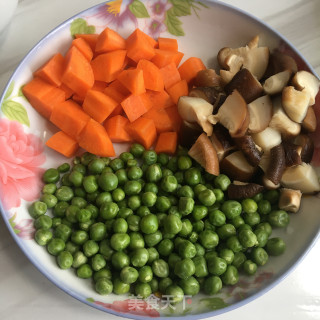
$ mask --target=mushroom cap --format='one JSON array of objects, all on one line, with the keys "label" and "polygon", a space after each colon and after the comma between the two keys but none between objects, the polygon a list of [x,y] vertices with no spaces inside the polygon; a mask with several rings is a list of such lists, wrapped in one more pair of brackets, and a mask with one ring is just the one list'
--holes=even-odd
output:
[{"label": "mushroom cap", "polygon": [[220,88],[220,90],[222,85],[221,80],[221,78],[216,72],[214,69],[203,69],[205,70],[200,70],[197,74],[195,80],[195,85],[198,87],[215,87],[216,89]]},{"label": "mushroom cap", "polygon": [[317,123],[317,119],[314,110],[313,106],[309,106],[306,115],[301,124],[302,128],[306,131],[311,133],[316,131]]},{"label": "mushroom cap", "polygon": [[228,198],[231,199],[242,199],[249,198],[253,197],[264,190],[264,186],[254,183],[243,183],[238,181],[234,181],[234,182],[230,184],[227,191],[228,193]]},{"label": "mushroom cap", "polygon": [[264,76],[267,78],[273,75],[283,71],[287,70],[291,71],[291,74],[295,74],[298,70],[297,64],[294,58],[290,56],[279,51],[275,51],[270,54],[268,66],[266,72]]}]

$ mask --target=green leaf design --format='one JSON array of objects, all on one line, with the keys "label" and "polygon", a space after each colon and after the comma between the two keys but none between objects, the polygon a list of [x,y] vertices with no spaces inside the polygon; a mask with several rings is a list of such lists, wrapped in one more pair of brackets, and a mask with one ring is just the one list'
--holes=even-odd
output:
[{"label": "green leaf design", "polygon": [[228,305],[223,299],[216,297],[212,297],[214,298],[205,298],[200,300],[200,302],[204,302],[208,308],[212,309],[210,310],[215,310],[227,307]]},{"label": "green leaf design", "polygon": [[191,15],[191,6],[190,1],[182,0],[170,0],[173,6],[172,8],[174,15],[179,17],[184,16]]},{"label": "green leaf design", "polygon": [[168,32],[176,36],[184,36],[185,34],[181,25],[182,23],[175,15],[173,9],[175,8],[170,8],[166,13],[165,21],[164,22],[166,25],[168,29]]},{"label": "green leaf design", "polygon": [[96,301],[92,298],[86,298],[87,301],[93,303]]},{"label": "green leaf design", "polygon": [[129,6],[129,8],[133,15],[138,18],[146,18],[150,17],[146,8],[144,4],[139,0],[134,0]]},{"label": "green leaf design", "polygon": [[14,81],[12,81],[9,86],[4,96],[4,100],[7,100],[11,95],[13,91],[14,87]]},{"label": "green leaf design", "polygon": [[18,95],[16,96],[21,97],[25,98],[25,97],[22,90],[23,88],[23,86],[22,86],[19,88]]},{"label": "green leaf design", "polygon": [[70,26],[71,37],[72,36],[73,38],[75,34],[91,34],[95,33],[95,26],[90,25],[89,27],[87,23],[83,18],[78,18],[74,20],[73,21]]},{"label": "green leaf design", "polygon": [[7,100],[5,101],[4,101],[1,107],[3,113],[7,118],[11,120],[15,120],[25,125],[30,126],[28,115],[25,108],[24,109],[23,105],[15,101],[11,100]]}]

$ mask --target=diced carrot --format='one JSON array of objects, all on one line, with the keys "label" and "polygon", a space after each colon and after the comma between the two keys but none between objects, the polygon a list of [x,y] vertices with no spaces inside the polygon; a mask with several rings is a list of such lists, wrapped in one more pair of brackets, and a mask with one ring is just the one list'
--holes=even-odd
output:
[{"label": "diced carrot", "polygon": [[111,157],[115,156],[115,153],[113,145],[105,129],[101,124],[90,118],[86,125],[82,131],[78,139],[79,146],[91,153],[99,156],[106,157]]},{"label": "diced carrot", "polygon": [[59,53],[57,53],[50,59],[41,67],[34,73],[34,77],[38,77],[57,87],[61,85],[61,80],[64,69],[64,67],[65,61],[63,56]]},{"label": "diced carrot", "polygon": [[130,93],[130,92],[120,81],[116,79],[117,80],[112,81],[109,85],[109,87],[110,87],[121,93],[124,97],[128,96]]},{"label": "diced carrot", "polygon": [[88,44],[92,50],[94,52],[99,34],[77,34],[76,33],[75,38],[81,38],[85,40]]},{"label": "diced carrot", "polygon": [[165,109],[158,109],[154,107],[149,110],[149,111],[145,113],[142,117],[153,120],[155,126],[158,134],[162,132],[171,131],[175,130],[174,129],[172,122],[168,114]]},{"label": "diced carrot", "polygon": [[109,116],[108,118],[115,117],[113,116],[119,115],[123,115],[124,113],[124,111],[121,105],[122,104],[118,104],[116,107]]},{"label": "diced carrot", "polygon": [[66,66],[62,78],[62,82],[80,96],[84,97],[87,91],[93,86],[94,82],[94,75],[91,67],[89,62],[79,50],[73,45],[69,50],[66,56]]},{"label": "diced carrot", "polygon": [[93,86],[92,89],[95,90],[102,92],[104,91],[107,86],[107,84],[105,82],[101,81],[95,81]]},{"label": "diced carrot", "polygon": [[141,117],[127,125],[127,131],[134,141],[136,141],[140,143],[147,149],[148,149],[152,146],[156,139],[157,135],[156,128],[152,120],[142,117]]},{"label": "diced carrot", "polygon": [[82,109],[77,103],[71,100],[67,100],[67,101],[57,104],[54,107],[50,119],[51,122],[67,134],[73,139],[78,140],[80,134],[86,125],[90,118]]},{"label": "diced carrot", "polygon": [[72,97],[73,93],[73,90],[68,87],[64,84],[62,83],[59,88],[65,92],[65,98],[66,100]]},{"label": "diced carrot", "polygon": [[188,84],[186,80],[184,79],[182,80],[181,80],[169,88],[168,87],[167,91],[171,98],[174,103],[177,104],[180,97],[181,96],[187,96],[188,94]]},{"label": "diced carrot", "polygon": [[126,50],[117,50],[103,54],[101,54],[94,58],[91,62],[92,69],[94,74],[94,79],[100,81],[110,82],[116,79],[117,75],[123,70],[126,54]]},{"label": "diced carrot", "polygon": [[182,119],[178,111],[178,109],[176,105],[174,105],[165,109],[169,116],[170,117],[173,128],[173,131],[179,132],[182,123]]},{"label": "diced carrot", "polygon": [[178,44],[177,39],[171,38],[167,38],[159,37],[158,39],[158,43],[159,49],[164,50],[174,51],[177,52],[178,50]]},{"label": "diced carrot", "polygon": [[146,95],[147,95],[149,100],[152,107],[153,108],[159,109],[166,108],[173,105],[173,101],[172,100],[166,91],[163,90],[163,91],[156,92],[156,91],[147,90]]},{"label": "diced carrot", "polygon": [[119,103],[121,103],[126,97],[126,95],[124,95],[113,87],[109,86],[103,90],[104,94],[105,94],[111,98]]},{"label": "diced carrot", "polygon": [[150,108],[150,102],[146,94],[139,95],[135,95],[131,94],[125,99],[121,102],[121,105],[128,118],[130,122],[132,122],[139,118],[142,115],[147,112]]},{"label": "diced carrot", "polygon": [[115,115],[117,116],[111,117],[105,121],[104,126],[112,142],[120,143],[123,142],[131,142],[132,140],[131,136],[128,133],[125,128],[126,128],[129,123],[130,123],[128,119],[120,115]]},{"label": "diced carrot", "polygon": [[95,51],[98,53],[102,53],[111,51],[118,50],[126,49],[126,42],[124,38],[120,36],[117,32],[107,27],[101,32],[99,36],[96,44]]},{"label": "diced carrot", "polygon": [[137,67],[138,69],[142,69],[143,73],[144,82],[145,88],[150,90],[157,91],[163,91],[164,87],[164,83],[162,75],[158,67],[156,66],[150,61],[143,59],[142,59],[138,62]]},{"label": "diced carrot", "polygon": [[91,61],[93,56],[93,52],[91,48],[87,42],[83,39],[81,38],[77,38],[79,39],[74,39],[71,44],[71,46],[75,46],[85,57],[88,61]]},{"label": "diced carrot", "polygon": [[113,111],[116,107],[117,107],[118,103],[102,92],[94,90],[89,90],[87,93],[85,98],[83,102],[83,110],[90,116],[95,120],[100,123],[102,123]]},{"label": "diced carrot", "polygon": [[171,63],[161,68],[160,71],[162,75],[164,82],[165,89],[167,89],[181,80],[181,77],[176,65],[174,62],[171,62]]},{"label": "diced carrot", "polygon": [[56,104],[65,101],[65,92],[62,90],[51,85],[39,78],[34,78],[23,87],[22,91],[25,96],[33,107],[36,110],[43,116],[48,119],[50,118],[53,109]]},{"label": "diced carrot", "polygon": [[131,69],[133,70],[126,69],[128,70],[123,70],[117,77],[117,78],[131,93],[135,95],[139,95],[146,92],[144,81],[143,70],[139,69]]},{"label": "diced carrot", "polygon": [[137,29],[126,39],[127,56],[134,61],[137,62],[142,59],[150,60],[154,55],[155,54],[154,49],[155,51],[154,46],[155,46],[157,42],[139,29]]},{"label": "diced carrot", "polygon": [[69,158],[74,156],[78,148],[78,144],[77,141],[72,138],[68,135],[62,131],[59,131],[53,135],[47,140],[46,145],[52,149]]},{"label": "diced carrot", "polygon": [[178,67],[181,61],[184,56],[184,53],[178,51],[174,57],[174,61],[177,67]]},{"label": "diced carrot", "polygon": [[84,100],[84,97],[81,97],[77,94],[75,94],[72,96],[72,100],[77,103],[77,104],[82,105]]},{"label": "diced carrot", "polygon": [[172,155],[175,153],[177,146],[177,144],[178,136],[176,132],[164,132],[159,135],[155,148],[155,151],[158,153],[166,153]]},{"label": "diced carrot", "polygon": [[178,68],[179,74],[180,72],[181,79],[185,79],[188,83],[189,84],[193,82],[198,72],[207,68],[205,66],[204,64],[200,58],[196,57],[190,57],[190,58],[183,62],[181,66]]},{"label": "diced carrot", "polygon": [[159,49],[155,49],[155,54],[151,60],[154,64],[160,68],[161,68],[173,62],[176,64],[177,60],[178,60],[177,55],[179,58],[180,54],[180,53],[173,51]]}]

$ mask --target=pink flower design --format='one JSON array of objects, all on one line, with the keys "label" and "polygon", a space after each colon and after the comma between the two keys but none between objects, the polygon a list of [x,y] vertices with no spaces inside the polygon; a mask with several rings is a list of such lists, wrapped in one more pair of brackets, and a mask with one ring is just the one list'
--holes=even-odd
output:
[{"label": "pink flower design", "polygon": [[99,305],[104,307],[104,308],[113,310],[119,312],[124,313],[128,313],[136,315],[152,317],[159,317],[160,313],[156,310],[151,307],[148,303],[143,300],[141,300],[139,304],[136,304],[134,300],[130,299],[125,299],[127,300],[119,301],[115,301],[112,303],[106,303],[98,301],[92,301],[97,305]]},{"label": "pink flower design", "polygon": [[167,30],[167,28],[163,21],[153,19],[149,19],[146,21],[146,25],[144,31],[146,33],[155,39],[159,37],[161,32],[163,32]]},{"label": "pink flower design", "polygon": [[5,210],[8,210],[14,207],[19,207],[21,203],[21,199],[28,201],[33,201],[39,197],[40,185],[40,176],[43,171],[39,166],[45,162],[45,156],[43,153],[43,146],[41,140],[33,134],[27,134],[23,131],[23,127],[20,123],[3,118],[0,121],[0,199]]},{"label": "pink flower design", "polygon": [[149,0],[147,3],[148,12],[153,19],[160,21],[164,21],[165,17],[166,11],[170,9],[173,6],[166,0],[159,0],[153,1],[155,0]]},{"label": "pink flower design", "polygon": [[34,238],[35,229],[34,226],[34,220],[32,219],[23,219],[18,222],[16,222],[17,213],[15,212],[10,218],[9,220],[10,224],[14,231],[17,236],[25,240],[30,240]]}]

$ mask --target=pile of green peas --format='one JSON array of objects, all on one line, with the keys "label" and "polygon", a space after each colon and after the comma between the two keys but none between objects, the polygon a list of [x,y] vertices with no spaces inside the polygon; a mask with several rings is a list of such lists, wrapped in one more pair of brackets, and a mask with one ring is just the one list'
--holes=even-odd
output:
[{"label": "pile of green peas", "polygon": [[286,227],[289,222],[289,214],[277,207],[279,195],[278,190],[271,190],[241,201],[227,198],[227,189],[231,182],[227,175],[212,176],[188,156],[187,150],[180,148],[175,156],[159,154],[152,150],[145,150],[141,144],[133,144],[128,152],[124,152],[114,159],[98,157],[88,152],[74,159],[71,165],[65,163],[58,167],[46,170],[43,176],[44,185],[40,199],[30,206],[29,213],[35,220],[35,239],[38,244],[45,247],[50,254],[56,257],[57,264],[62,269],[73,268],[78,278],[91,279],[95,290],[102,295],[113,293],[118,294],[132,293],[145,299],[152,293],[171,295],[174,303],[180,302],[184,295],[195,295],[201,291],[210,295],[218,293],[224,285],[235,285],[238,281],[240,272],[254,276],[258,267],[266,264],[270,255],[276,256],[284,253],[286,245],[280,237],[271,237],[272,229]]}]

